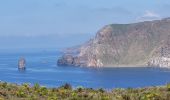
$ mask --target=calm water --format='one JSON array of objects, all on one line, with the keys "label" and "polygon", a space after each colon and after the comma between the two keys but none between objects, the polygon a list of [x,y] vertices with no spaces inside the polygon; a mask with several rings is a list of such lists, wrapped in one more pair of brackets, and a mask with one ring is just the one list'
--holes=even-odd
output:
[{"label": "calm water", "polygon": [[[163,85],[169,82],[170,82],[170,70],[161,69],[145,68],[112,68],[94,69],[90,68],[70,67],[59,67],[56,65],[57,59],[61,54],[56,52],[43,52],[39,53],[35,53],[9,54],[2,53],[4,54],[0,54],[0,80],[3,81],[21,84],[26,82],[32,84],[36,83],[40,83],[42,85],[50,87],[56,87],[61,85],[65,83],[69,83],[73,85],[75,87],[80,86],[96,88],[112,88],[119,87],[123,88],[132,87],[143,87],[148,86]],[[17,66],[18,60],[20,56],[24,56],[26,58],[27,64],[26,68],[27,67],[26,71],[22,72],[18,71]]]}]

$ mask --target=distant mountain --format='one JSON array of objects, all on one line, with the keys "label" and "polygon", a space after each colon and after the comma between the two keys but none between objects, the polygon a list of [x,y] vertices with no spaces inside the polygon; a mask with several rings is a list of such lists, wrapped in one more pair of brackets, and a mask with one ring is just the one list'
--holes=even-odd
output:
[{"label": "distant mountain", "polygon": [[101,30],[98,31],[94,39],[89,40],[88,42],[82,45],[78,48],[79,53],[76,55],[67,54],[62,56],[58,61],[58,65],[65,65],[95,67],[128,67],[151,66],[166,67],[170,67],[170,18],[164,18],[166,19],[158,20],[141,22],[137,23],[127,24],[113,24],[104,26]]}]

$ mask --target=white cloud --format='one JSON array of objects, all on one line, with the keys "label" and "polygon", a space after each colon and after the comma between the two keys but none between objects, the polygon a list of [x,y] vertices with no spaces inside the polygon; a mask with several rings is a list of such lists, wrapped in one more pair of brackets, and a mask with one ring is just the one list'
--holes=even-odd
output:
[{"label": "white cloud", "polygon": [[160,19],[162,17],[160,15],[152,11],[146,10],[148,11],[145,11],[143,15],[137,18],[137,21],[147,21]]},{"label": "white cloud", "polygon": [[155,13],[150,11],[146,11],[144,15],[142,16],[145,17],[152,17],[159,18],[160,16],[159,15]]}]

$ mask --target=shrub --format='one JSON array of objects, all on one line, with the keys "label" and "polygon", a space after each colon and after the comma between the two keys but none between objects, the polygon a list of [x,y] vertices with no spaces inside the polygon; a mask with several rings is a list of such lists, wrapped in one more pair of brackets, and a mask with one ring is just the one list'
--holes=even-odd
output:
[{"label": "shrub", "polygon": [[65,88],[64,89],[72,90],[72,86],[69,84],[67,83],[61,87]]},{"label": "shrub", "polygon": [[101,93],[104,93],[105,91],[105,90],[101,88],[97,90]]},{"label": "shrub", "polygon": [[168,83],[167,86],[166,86],[168,91],[170,91],[170,83]]},{"label": "shrub", "polygon": [[47,95],[48,93],[48,91],[46,87],[40,87],[39,92],[40,95],[43,96]]},{"label": "shrub", "polygon": [[101,100],[110,100],[109,96],[103,96],[102,95]]},{"label": "shrub", "polygon": [[157,93],[153,93],[152,92],[144,94],[141,98],[141,100],[161,100],[158,94]]},{"label": "shrub", "polygon": [[24,91],[29,92],[30,90],[30,85],[28,83],[24,83],[23,85],[22,83],[21,89]]},{"label": "shrub", "polygon": [[81,86],[77,87],[77,91],[80,92],[84,91],[83,90],[83,88],[84,87]]},{"label": "shrub", "polygon": [[1,83],[1,87],[4,88],[8,87],[7,86],[7,84],[8,83],[5,82]]},{"label": "shrub", "polygon": [[18,90],[16,93],[18,97],[26,97],[27,96],[25,92],[22,90]]},{"label": "shrub", "polygon": [[38,100],[38,99],[36,95],[31,95],[29,98],[29,100]]},{"label": "shrub", "polygon": [[71,85],[67,84],[64,85],[59,88],[52,88],[40,87],[40,85],[38,84],[36,84],[32,87],[31,88],[28,84],[24,84],[20,86],[18,85],[9,84],[5,83],[0,83],[0,100],[43,100],[170,100],[170,84],[168,84],[165,86],[157,87],[145,88],[131,89],[133,88],[123,89],[115,89],[111,91],[105,91],[102,88],[97,90],[89,88],[78,87],[77,89],[72,89]]},{"label": "shrub", "polygon": [[48,97],[48,100],[58,100],[57,96],[51,96],[53,97]]},{"label": "shrub", "polygon": [[39,90],[40,86],[37,82],[36,85],[35,83],[33,87],[34,89],[35,90]]}]

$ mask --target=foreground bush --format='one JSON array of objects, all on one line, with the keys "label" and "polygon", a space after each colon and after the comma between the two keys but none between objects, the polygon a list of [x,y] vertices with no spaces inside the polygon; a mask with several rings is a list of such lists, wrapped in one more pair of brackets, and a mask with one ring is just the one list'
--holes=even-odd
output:
[{"label": "foreground bush", "polygon": [[75,89],[74,90],[70,84],[66,84],[60,87],[56,88],[49,88],[43,87],[38,84],[33,85],[35,86],[31,86],[28,84],[19,85],[13,84],[9,84],[5,82],[0,82],[0,100],[170,100],[170,84],[168,84],[165,86],[157,87],[141,88],[135,89],[131,88],[125,89],[113,89],[112,91],[108,91],[101,88],[102,89],[97,89],[95,90],[91,88],[87,88],[79,87]]}]

